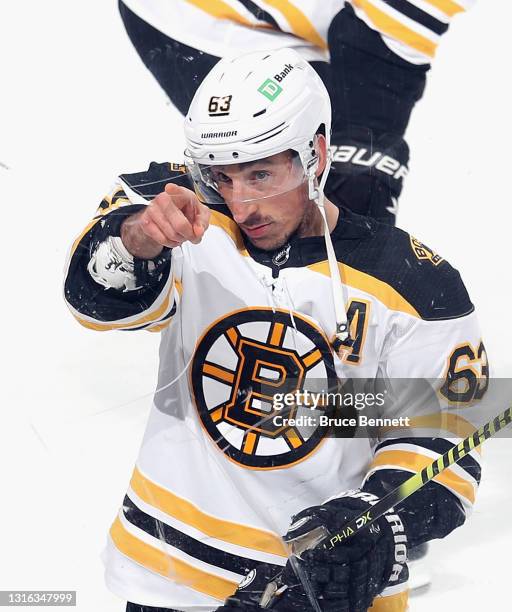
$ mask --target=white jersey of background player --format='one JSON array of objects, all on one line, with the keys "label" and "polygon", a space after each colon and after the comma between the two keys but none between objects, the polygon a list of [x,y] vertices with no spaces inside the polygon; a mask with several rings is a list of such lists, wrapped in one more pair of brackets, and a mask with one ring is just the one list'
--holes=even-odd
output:
[{"label": "white jersey of background player", "polygon": [[[446,405],[471,402],[485,392],[488,365],[473,307],[458,273],[443,259],[403,231],[361,217],[322,198],[327,169],[331,114],[328,94],[314,70],[293,50],[250,54],[218,63],[198,91],[185,121],[188,174],[179,164],[152,164],[146,172],[120,176],[115,190],[102,202],[96,216],[74,243],[68,264],[64,295],[78,322],[92,329],[162,331],[158,388],[137,463],[124,503],[111,529],[108,547],[107,582],[112,590],[129,601],[128,611],[148,606],[182,610],[215,610],[254,567],[267,576],[286,564],[287,556],[281,537],[298,511],[312,512],[321,503],[324,517],[357,515],[366,502],[342,493],[354,487],[378,496],[433,460],[459,440],[446,430],[435,437],[415,438],[407,433],[341,440],[325,435],[325,430],[276,423],[269,392],[309,388],[320,379],[329,389],[350,378],[391,381],[398,378],[439,379],[438,395]],[[397,508],[410,546],[443,537],[463,522],[474,501],[480,474],[478,451],[467,456]],[[368,574],[367,608],[376,594],[373,610],[405,610],[407,598],[406,570],[389,573],[395,554],[394,537],[384,521],[376,542],[353,537],[353,549],[378,564],[379,576]],[[353,596],[354,581],[338,574],[334,578]],[[396,417],[396,404],[385,408]],[[351,333],[346,337],[345,311]],[[195,186],[197,197],[183,186]],[[325,568],[336,566],[325,558]]]},{"label": "white jersey of background player", "polygon": [[128,0],[119,2],[121,15],[130,38],[144,63],[182,114],[186,114],[196,89],[219,58],[260,49],[294,48],[309,60],[328,88],[333,108],[333,130],[331,144],[334,153],[333,168],[326,185],[326,194],[333,201],[388,223],[394,223],[403,180],[408,170],[409,152],[404,136],[413,107],[423,94],[427,73],[441,39],[453,17],[469,8],[474,0],[300,0]]}]

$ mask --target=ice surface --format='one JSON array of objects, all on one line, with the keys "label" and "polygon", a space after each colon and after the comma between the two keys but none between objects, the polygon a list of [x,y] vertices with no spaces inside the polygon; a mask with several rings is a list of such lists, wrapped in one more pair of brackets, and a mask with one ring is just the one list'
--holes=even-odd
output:
[{"label": "ice surface", "polygon": [[[0,109],[0,192],[4,217],[1,234],[3,351],[0,438],[1,494],[0,519],[0,589],[77,589],[79,612],[119,612],[125,608],[103,585],[100,555],[106,533],[122,499],[138,449],[156,378],[157,336],[150,334],[96,333],[77,326],[68,313],[61,297],[62,270],[68,244],[86,222],[118,172],[142,170],[150,160],[179,159],[183,144],[179,119],[143,66],[124,33],[113,2],[30,2],[20,0],[0,6],[0,40],[3,73]],[[512,372],[510,259],[512,219],[510,189],[510,113],[512,97],[508,83],[512,11],[510,3],[488,0],[455,21],[439,52],[424,99],[414,113],[408,135],[412,151],[411,172],[402,197],[399,223],[452,262],[461,272],[478,309],[489,354],[497,375],[506,376]],[[467,612],[506,609],[512,529],[510,521],[512,452],[511,441],[503,438],[486,444],[486,470],[479,500],[470,524],[431,548],[435,582],[428,593],[411,601],[411,611],[447,610],[460,603]]]}]

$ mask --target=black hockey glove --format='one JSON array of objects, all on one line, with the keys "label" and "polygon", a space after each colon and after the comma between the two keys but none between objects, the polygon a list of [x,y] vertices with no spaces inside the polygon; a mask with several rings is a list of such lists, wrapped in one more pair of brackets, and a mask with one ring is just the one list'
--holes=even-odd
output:
[{"label": "black hockey glove", "polygon": [[[391,511],[354,536],[328,550],[319,543],[314,547],[301,552],[309,539],[315,541],[314,534],[320,532],[333,534],[340,531],[349,521],[371,507],[379,499],[375,496],[361,491],[350,491],[343,496],[304,510],[295,516],[285,539],[300,555],[299,563],[307,577],[322,611],[327,612],[366,612],[376,596],[389,584],[397,583],[407,570],[405,565],[407,553],[406,544],[407,540],[401,519]],[[297,577],[292,565],[289,561],[281,575],[274,585],[276,594],[270,607],[278,612],[305,612],[313,609],[302,583]]]},{"label": "black hockey glove", "polygon": [[[392,510],[353,537],[329,550],[323,547],[319,540],[322,536],[339,532],[352,519],[367,510],[380,499],[376,496],[363,491],[351,491],[322,505],[308,508],[293,517],[292,525],[284,538],[300,556],[298,561],[323,612],[366,612],[376,596],[389,584],[401,582],[406,576],[407,539],[401,519]],[[289,560],[283,571],[277,571],[275,566],[264,564],[249,572],[236,591],[217,612],[258,612],[265,608],[280,612],[311,612],[313,608],[302,581]]]}]

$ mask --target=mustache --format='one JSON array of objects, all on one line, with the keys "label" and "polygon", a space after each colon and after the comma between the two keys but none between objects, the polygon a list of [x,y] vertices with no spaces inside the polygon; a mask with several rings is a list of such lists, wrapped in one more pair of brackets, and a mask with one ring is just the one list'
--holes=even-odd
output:
[{"label": "mustache", "polygon": [[252,228],[270,223],[274,220],[270,217],[263,217],[257,214],[253,214],[245,220],[242,226],[248,229],[252,229]]}]

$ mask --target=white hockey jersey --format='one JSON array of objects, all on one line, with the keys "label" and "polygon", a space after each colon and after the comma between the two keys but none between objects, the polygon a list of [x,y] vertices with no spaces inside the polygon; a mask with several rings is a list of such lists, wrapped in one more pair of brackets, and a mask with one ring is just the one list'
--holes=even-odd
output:
[{"label": "white hockey jersey", "polygon": [[[338,357],[329,345],[336,324],[323,237],[299,238],[278,255],[259,251],[246,242],[226,208],[212,209],[211,224],[200,245],[186,243],[146,267],[148,282],[131,292],[104,288],[92,279],[88,267],[96,249],[108,235],[118,235],[122,219],[136,210],[178,172],[172,164],[152,164],[148,172],[121,176],[113,193],[103,201],[96,217],[74,243],[68,263],[65,290],[67,302],[77,320],[87,328],[162,331],[158,387],[130,487],[109,535],[106,582],[115,593],[136,603],[182,610],[214,610],[236,587],[247,571],[261,561],[283,566],[288,555],[279,535],[285,533],[294,513],[362,483],[385,470],[419,471],[470,431],[470,423],[455,412],[434,427],[438,436],[415,440],[406,430],[386,436],[343,438],[328,437],[320,427],[279,424],[263,384],[276,390],[306,388],[321,379],[332,389],[338,379],[439,379],[439,395],[446,405],[468,404],[484,392],[488,368],[474,309],[457,272],[439,256],[401,230],[378,224],[342,209],[332,236],[345,290],[352,337]],[[436,478],[436,487],[451,493],[455,504],[468,512],[472,507],[480,475],[478,450]],[[406,584],[386,590],[387,610],[405,610]],[[423,424],[428,421],[429,405],[424,407]],[[380,610],[378,597],[373,609]]]},{"label": "white hockey jersey", "polygon": [[[345,0],[173,0],[122,0],[126,5],[141,18],[171,38],[192,47],[219,57],[263,49],[291,47],[301,52],[308,61],[328,59],[328,30],[332,20],[345,4]],[[366,22],[368,26],[380,33],[385,44],[401,57],[414,64],[429,63],[434,56],[442,35],[446,31],[453,16],[466,10],[474,4],[474,0],[350,0],[358,16]]]}]

